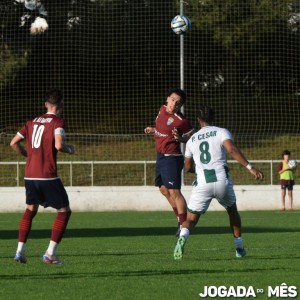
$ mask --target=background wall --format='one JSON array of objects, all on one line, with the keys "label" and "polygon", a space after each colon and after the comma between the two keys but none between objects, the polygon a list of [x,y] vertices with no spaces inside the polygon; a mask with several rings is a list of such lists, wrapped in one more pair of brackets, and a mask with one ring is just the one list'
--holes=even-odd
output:
[{"label": "background wall", "polygon": [[[169,211],[170,207],[166,200],[155,187],[66,187],[68,193],[71,207],[73,211],[126,211],[130,210],[143,211]],[[281,205],[280,198],[280,186],[258,186],[249,185],[245,186],[234,186],[237,198],[237,205],[240,210],[279,210]],[[25,188],[0,188],[0,212],[20,212],[24,211],[25,203]],[[300,186],[294,186],[294,209],[300,209]],[[210,210],[224,210],[214,198],[209,209]],[[190,186],[183,186],[182,191],[187,200],[189,199],[191,188]],[[41,208],[40,211],[46,211],[50,212],[55,210],[49,208],[45,209]]]}]

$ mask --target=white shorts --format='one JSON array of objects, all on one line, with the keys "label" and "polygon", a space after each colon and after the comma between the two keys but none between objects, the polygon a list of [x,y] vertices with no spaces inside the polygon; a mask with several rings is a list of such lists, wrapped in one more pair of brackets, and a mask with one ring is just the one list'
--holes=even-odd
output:
[{"label": "white shorts", "polygon": [[188,205],[188,211],[189,211],[195,214],[202,214],[206,212],[213,198],[216,198],[218,201],[225,209],[230,207],[236,203],[236,198],[235,193],[233,189],[232,180],[226,180],[224,181],[220,181],[209,183],[199,184],[193,188]]}]

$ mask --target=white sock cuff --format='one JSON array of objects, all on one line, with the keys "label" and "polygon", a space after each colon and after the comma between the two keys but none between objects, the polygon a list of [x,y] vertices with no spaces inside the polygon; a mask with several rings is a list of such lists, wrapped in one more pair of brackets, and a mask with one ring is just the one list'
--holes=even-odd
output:
[{"label": "white sock cuff", "polygon": [[47,253],[52,256],[52,255],[56,255],[56,253],[58,245],[57,243],[51,240],[50,239],[49,247],[48,245]]},{"label": "white sock cuff", "polygon": [[188,228],[182,228],[180,232],[180,237],[182,237],[183,236],[186,240],[189,236],[190,232]]},{"label": "white sock cuff", "polygon": [[26,247],[25,243],[21,242],[18,242],[18,246],[17,249],[16,254],[24,254],[25,252],[25,245]]}]

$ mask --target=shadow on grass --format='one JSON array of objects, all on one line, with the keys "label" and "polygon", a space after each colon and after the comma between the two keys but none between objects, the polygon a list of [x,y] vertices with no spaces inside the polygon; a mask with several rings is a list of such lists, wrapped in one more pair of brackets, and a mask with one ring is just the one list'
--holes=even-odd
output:
[{"label": "shadow on grass", "polygon": [[[119,227],[115,228],[87,228],[75,229],[73,228],[67,229],[64,238],[105,237],[119,237],[156,236],[175,236],[176,228],[174,227],[144,227],[138,228]],[[252,227],[243,227],[243,233],[288,233],[299,232],[299,228],[276,228],[258,227],[260,228]],[[198,234],[202,235],[221,234],[232,234],[229,227],[199,227],[201,226],[195,228],[192,232],[193,236]],[[49,238],[51,232],[51,228],[47,229],[33,229],[30,233],[29,238],[38,239]],[[18,230],[0,230],[1,239],[17,239],[18,235]]]},{"label": "shadow on grass", "polygon": [[[71,277],[72,279],[79,278],[90,278],[113,277],[126,277],[130,276],[134,277],[147,276],[180,276],[184,276],[196,274],[205,274],[203,275],[212,274],[219,274],[224,272],[224,269],[209,270],[196,268],[198,269],[191,269],[169,270],[149,270],[129,271],[127,270],[123,272],[119,271],[115,272],[113,271],[90,273],[67,273],[51,274],[51,280],[64,279]],[[0,279],[7,280],[22,280],[35,279],[40,280],[42,279],[49,280],[49,274],[43,274],[39,273],[37,274],[17,275],[14,274],[10,275],[0,275]],[[256,273],[260,271],[265,271],[265,268],[257,269],[258,268],[249,269],[249,268],[240,270],[236,269],[226,270],[228,272],[245,274],[251,272]],[[278,267],[269,268],[267,269],[272,271],[281,270]]]}]

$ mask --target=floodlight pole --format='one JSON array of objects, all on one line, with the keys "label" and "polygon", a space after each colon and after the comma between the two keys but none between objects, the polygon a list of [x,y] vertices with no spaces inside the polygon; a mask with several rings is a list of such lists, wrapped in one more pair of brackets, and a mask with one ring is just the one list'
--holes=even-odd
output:
[{"label": "floodlight pole", "polygon": [[[184,90],[184,34],[181,34],[180,37],[180,89],[183,90]],[[180,0],[180,15],[184,15],[184,0]],[[182,143],[181,146],[181,150],[184,155],[185,149],[185,144]],[[184,171],[182,171],[181,177],[182,181],[182,185],[184,185]],[[184,108],[182,105],[181,110],[181,112],[184,113]]]}]

